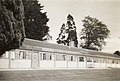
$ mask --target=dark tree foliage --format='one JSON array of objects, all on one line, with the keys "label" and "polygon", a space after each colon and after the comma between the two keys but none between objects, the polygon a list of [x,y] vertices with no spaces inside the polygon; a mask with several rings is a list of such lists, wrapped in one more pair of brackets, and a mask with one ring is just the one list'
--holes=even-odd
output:
[{"label": "dark tree foliage", "polygon": [[46,25],[49,20],[46,15],[46,12],[43,13],[42,10],[43,7],[45,7],[40,5],[42,4],[39,4],[37,0],[23,0],[24,9],[25,13],[25,17],[24,21],[25,27],[26,38],[34,39],[43,41],[43,37],[46,35],[48,35],[49,27]]},{"label": "dark tree foliage", "polygon": [[114,52],[115,55],[119,55],[120,57],[120,50],[119,52],[118,50]]},{"label": "dark tree foliage", "polygon": [[107,26],[97,19],[95,18],[93,18],[89,16],[85,17],[86,18],[82,21],[83,23],[84,29],[83,27],[81,34],[81,39],[85,40],[83,41],[85,42],[81,44],[81,47],[86,49],[97,50],[97,51],[102,49],[102,46],[107,44],[106,43],[104,40],[106,38],[107,38],[110,32],[107,27]]},{"label": "dark tree foliage", "polygon": [[78,43],[77,38],[76,26],[75,25],[74,18],[69,14],[67,17],[67,24],[66,24],[68,28],[68,36],[67,41],[69,42],[68,45],[70,45],[70,42],[74,41],[72,42],[74,42],[74,46],[77,47]]},{"label": "dark tree foliage", "polygon": [[60,44],[67,45],[67,43],[66,32],[66,28],[64,23],[63,22],[62,28],[61,26],[59,37],[57,39],[57,43]]},{"label": "dark tree foliage", "polygon": [[6,51],[10,51],[8,50],[19,48],[21,46],[25,36],[24,27],[23,18],[24,20],[24,10],[23,5],[21,0],[0,0],[0,55],[1,55]]},{"label": "dark tree foliage", "polygon": [[58,44],[62,44],[66,45],[71,46],[72,41],[73,42],[73,46],[77,47],[78,43],[77,38],[76,28],[74,20],[74,18],[69,14],[67,17],[67,22],[66,24],[67,25],[63,24],[60,30],[61,31],[58,38],[57,37],[57,42]]}]

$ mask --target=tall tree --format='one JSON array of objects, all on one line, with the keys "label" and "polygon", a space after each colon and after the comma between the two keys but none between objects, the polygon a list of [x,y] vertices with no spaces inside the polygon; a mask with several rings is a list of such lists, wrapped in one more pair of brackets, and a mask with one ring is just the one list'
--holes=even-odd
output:
[{"label": "tall tree", "polygon": [[77,38],[76,28],[74,20],[74,18],[69,14],[67,17],[67,21],[66,26],[64,23],[62,26],[60,30],[61,31],[58,38],[57,39],[57,43],[60,44],[64,44],[65,45],[77,47],[78,43]]},{"label": "tall tree", "polygon": [[67,30],[64,23],[63,22],[62,28],[61,26],[59,37],[57,39],[57,43],[60,44],[67,45],[67,37],[69,37],[65,35],[67,35],[67,31],[65,30]]},{"label": "tall tree", "polygon": [[67,17],[67,25],[66,23],[68,30],[68,35],[67,42],[68,40],[68,45],[69,47],[72,43],[73,45],[73,46],[77,47],[78,43],[77,38],[76,26],[75,25],[74,18],[69,14]]},{"label": "tall tree", "polygon": [[19,48],[21,46],[25,36],[24,27],[23,18],[24,20],[24,10],[22,2],[22,0],[0,0],[0,55],[1,55],[6,51],[13,49]]},{"label": "tall tree", "polygon": [[93,18],[89,16],[85,17],[86,18],[82,21],[83,23],[84,29],[83,27],[81,34],[81,39],[85,40],[83,41],[85,42],[81,45],[82,47],[82,48],[94,50],[98,50],[97,51],[102,49],[102,46],[107,44],[106,43],[104,40],[106,38],[107,38],[110,32],[110,31],[107,27],[107,26],[97,19],[95,18]]},{"label": "tall tree", "polygon": [[48,28],[47,23],[49,20],[46,15],[46,12],[43,13],[42,10],[44,6],[41,6],[41,4],[39,4],[37,0],[23,0],[24,9],[25,13],[25,20],[24,21],[25,25],[25,29],[26,37],[32,39],[41,40],[42,41],[44,36],[48,35],[49,27]]}]

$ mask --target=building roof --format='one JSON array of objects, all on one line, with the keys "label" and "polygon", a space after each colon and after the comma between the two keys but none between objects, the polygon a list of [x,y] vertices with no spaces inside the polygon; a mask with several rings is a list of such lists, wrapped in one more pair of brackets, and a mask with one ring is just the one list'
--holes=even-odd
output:
[{"label": "building roof", "polygon": [[[100,56],[104,56],[108,57],[106,56],[111,57],[117,57],[118,59],[119,56],[113,54],[102,52],[94,51],[80,48],[75,47],[71,47],[57,44],[50,43],[42,41],[35,40],[26,38],[23,43],[23,45],[23,47],[22,47],[20,48],[25,48],[27,47],[25,47],[24,46],[29,46],[33,46],[35,50],[36,49],[37,51],[37,47],[44,48],[56,49],[59,50],[57,49],[61,50],[75,52],[77,52],[88,55]],[[29,49],[34,49],[32,48],[28,48]],[[39,50],[40,50],[40,49],[39,48]]]}]

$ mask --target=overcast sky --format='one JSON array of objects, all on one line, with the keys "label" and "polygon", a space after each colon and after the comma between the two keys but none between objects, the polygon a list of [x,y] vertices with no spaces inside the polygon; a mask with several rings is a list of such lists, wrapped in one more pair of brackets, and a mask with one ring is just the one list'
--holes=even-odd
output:
[{"label": "overcast sky", "polygon": [[118,39],[120,36],[120,0],[39,0],[42,5],[44,5],[44,11],[48,12],[47,13],[48,18],[50,19],[48,25],[50,28],[50,34],[51,34],[53,38],[52,42],[55,43],[56,43],[56,37],[57,39],[59,32],[60,34],[60,29],[63,23],[66,23],[66,18],[68,14],[71,14],[74,18],[74,20],[76,24],[78,36],[81,30],[83,24],[81,20],[83,20],[85,16],[89,16],[94,17],[98,19],[103,22],[103,23],[107,25],[108,28],[111,32],[111,34],[108,40],[107,41],[107,45],[108,46],[104,47],[104,51],[109,52],[111,52],[115,50],[119,50],[120,48],[120,39]]}]

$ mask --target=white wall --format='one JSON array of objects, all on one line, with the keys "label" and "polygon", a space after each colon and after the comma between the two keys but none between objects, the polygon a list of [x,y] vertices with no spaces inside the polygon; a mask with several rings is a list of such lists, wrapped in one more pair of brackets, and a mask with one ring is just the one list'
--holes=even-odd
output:
[{"label": "white wall", "polygon": [[9,68],[9,59],[0,59],[0,68]]},{"label": "white wall", "polygon": [[85,68],[86,66],[86,62],[78,62],[78,68]]},{"label": "white wall", "polygon": [[62,68],[67,68],[67,61],[55,61],[55,67],[62,67],[60,68],[64,67]]},{"label": "white wall", "polygon": [[75,68],[77,67],[77,62],[72,61],[68,61],[68,68],[72,68],[70,67]]},{"label": "white wall", "polygon": [[107,67],[112,67],[112,64],[111,63],[107,63]]},{"label": "white wall", "polygon": [[112,67],[115,68],[116,66],[116,64],[112,64]]},{"label": "white wall", "polygon": [[94,63],[95,68],[100,68],[101,67],[100,63]]},{"label": "white wall", "polygon": [[48,68],[51,67],[49,68],[54,67],[54,61],[46,60],[44,61],[39,61],[39,67],[44,67]]},{"label": "white wall", "polygon": [[94,63],[92,62],[87,62],[87,67],[90,67],[88,68],[94,67]]},{"label": "white wall", "polygon": [[11,63],[10,68],[31,68],[31,60],[25,60],[21,59],[23,60],[11,60],[10,65]]},{"label": "white wall", "polygon": [[101,68],[106,68],[106,63],[101,63],[100,67],[101,65]]},{"label": "white wall", "polygon": [[119,66],[119,64],[116,64],[117,69]]}]

